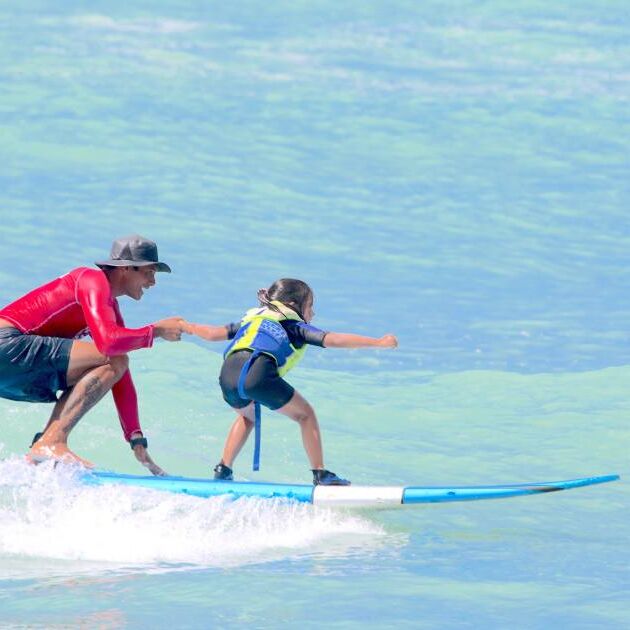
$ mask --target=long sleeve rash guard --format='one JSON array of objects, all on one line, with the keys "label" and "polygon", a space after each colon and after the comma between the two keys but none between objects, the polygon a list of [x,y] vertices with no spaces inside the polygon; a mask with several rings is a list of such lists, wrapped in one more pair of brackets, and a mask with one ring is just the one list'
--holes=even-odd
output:
[{"label": "long sleeve rash guard", "polygon": [[[99,351],[106,356],[120,355],[136,349],[151,347],[153,342],[153,325],[135,329],[126,328],[116,300],[112,295],[110,286],[106,276],[101,270],[81,267],[32,291],[0,310],[0,317],[12,323],[24,334],[70,338],[78,338],[89,333]],[[129,371],[113,386],[112,392],[125,438],[129,441],[131,434],[140,430],[136,391]]]}]

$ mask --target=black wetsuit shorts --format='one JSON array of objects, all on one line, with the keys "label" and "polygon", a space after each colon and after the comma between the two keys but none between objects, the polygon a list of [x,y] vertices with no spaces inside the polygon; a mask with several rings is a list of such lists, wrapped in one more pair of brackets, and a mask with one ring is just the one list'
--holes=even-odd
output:
[{"label": "black wetsuit shorts", "polygon": [[11,327],[2,327],[0,331],[0,397],[17,401],[40,402],[56,402],[57,392],[68,388],[66,379],[72,344],[71,339],[24,334],[18,329]]},{"label": "black wetsuit shorts", "polygon": [[244,408],[253,400],[258,402],[270,409],[275,410],[283,406],[290,401],[294,393],[295,389],[279,375],[277,365],[274,359],[267,355],[259,355],[252,363],[247,373],[244,385],[244,389],[248,398],[242,399],[238,392],[238,383],[243,366],[251,356],[251,350],[240,350],[229,355],[225,360],[222,367],[219,380],[224,399],[229,405],[236,409]]}]

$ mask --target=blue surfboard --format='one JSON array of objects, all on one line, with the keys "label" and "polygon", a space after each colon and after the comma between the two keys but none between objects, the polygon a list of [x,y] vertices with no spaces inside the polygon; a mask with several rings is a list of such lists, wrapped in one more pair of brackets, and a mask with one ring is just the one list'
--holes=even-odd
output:
[{"label": "blue surfboard", "polygon": [[420,504],[507,498],[553,492],[604,483],[619,480],[619,475],[608,475],[552,482],[482,486],[428,486],[314,486],[310,485],[237,481],[221,481],[201,478],[140,476],[97,471],[86,474],[81,481],[93,485],[116,484],[189,495],[203,498],[226,496],[236,499],[242,497],[280,498],[301,502],[335,507],[378,508],[390,508]]}]

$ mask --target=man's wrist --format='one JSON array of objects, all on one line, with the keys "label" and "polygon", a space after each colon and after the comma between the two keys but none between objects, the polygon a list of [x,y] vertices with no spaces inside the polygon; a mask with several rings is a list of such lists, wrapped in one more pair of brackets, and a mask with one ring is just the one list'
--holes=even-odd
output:
[{"label": "man's wrist", "polygon": [[147,439],[143,436],[142,437],[138,437],[130,439],[130,446],[132,450],[137,446],[143,446],[145,449],[148,448],[148,443]]},{"label": "man's wrist", "polygon": [[148,346],[146,347],[151,348],[153,345],[154,339],[156,335],[155,326],[152,324],[149,325],[148,342]]}]

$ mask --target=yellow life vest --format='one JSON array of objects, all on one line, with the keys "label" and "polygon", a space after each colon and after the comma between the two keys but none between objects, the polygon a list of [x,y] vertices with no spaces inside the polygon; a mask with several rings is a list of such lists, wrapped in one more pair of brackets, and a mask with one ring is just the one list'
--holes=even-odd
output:
[{"label": "yellow life vest", "polygon": [[240,327],[236,335],[224,353],[224,358],[239,350],[250,350],[257,354],[265,354],[272,357],[277,363],[279,375],[283,376],[301,360],[307,348],[307,343],[298,349],[292,344],[285,330],[280,322],[286,320],[304,321],[297,313],[279,301],[274,301],[270,303],[279,310],[267,307],[254,308],[247,311],[246,315],[242,318]]}]

